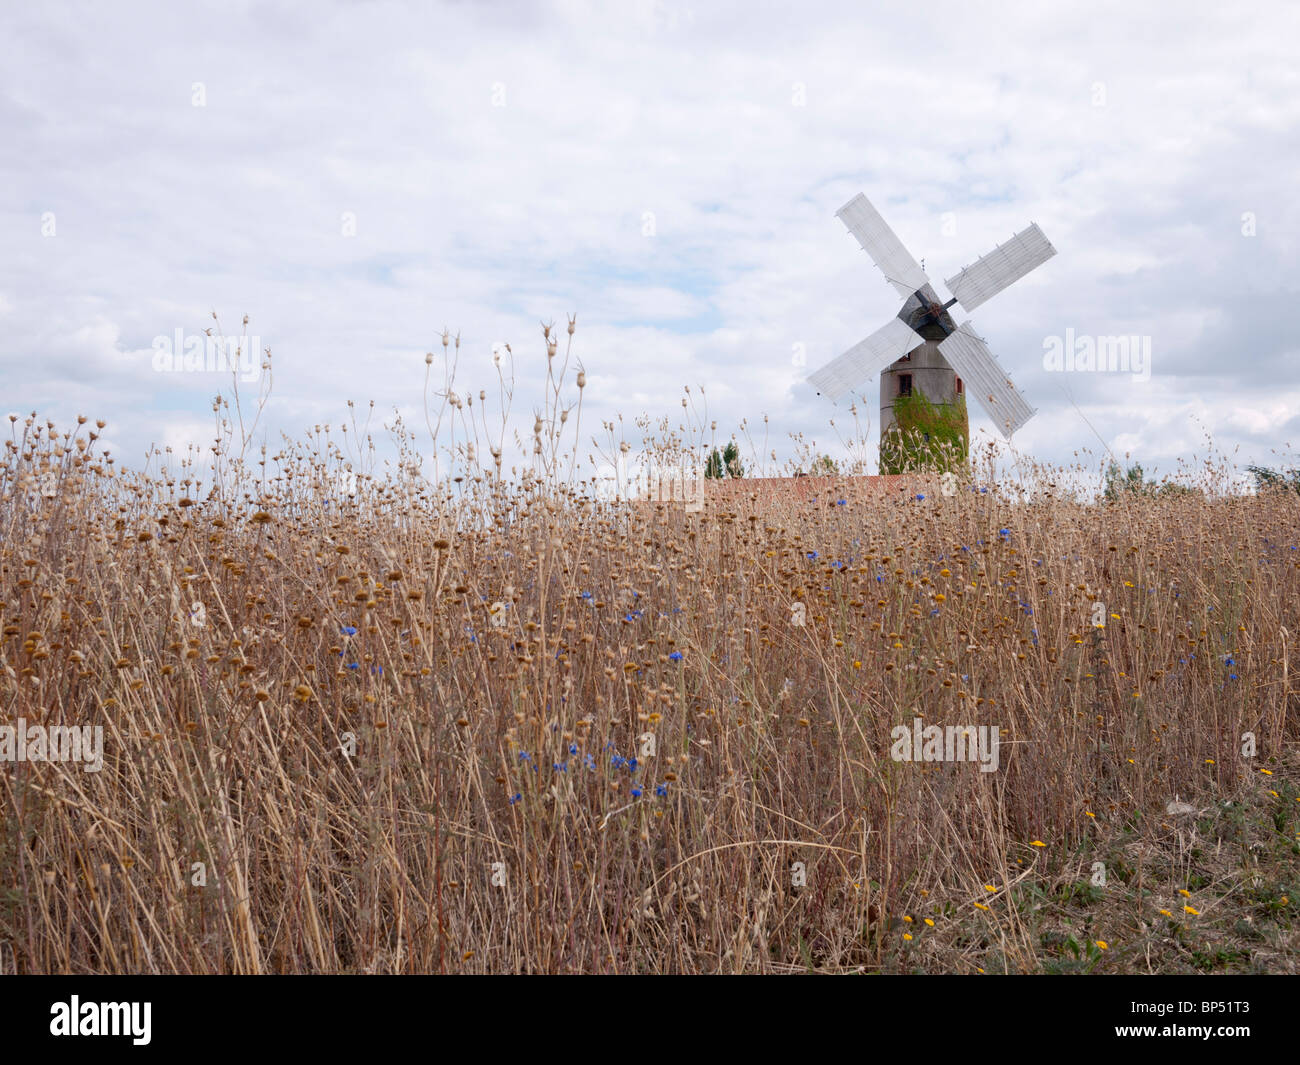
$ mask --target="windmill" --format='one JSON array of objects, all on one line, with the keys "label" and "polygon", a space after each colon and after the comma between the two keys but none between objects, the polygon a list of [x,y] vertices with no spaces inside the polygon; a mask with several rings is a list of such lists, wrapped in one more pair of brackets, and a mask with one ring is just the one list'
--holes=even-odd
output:
[{"label": "windmill", "polygon": [[959,327],[947,311],[958,302],[969,313],[1057,253],[1035,223],[943,283],[955,298],[941,302],[923,270],[865,196],[859,193],[836,213],[905,302],[897,317],[807,378],[817,391],[837,399],[879,372],[881,376],[881,441],[894,423],[895,401],[917,389],[934,404],[955,404],[959,395],[972,393],[1007,439],[1035,413],[1000,367],[989,348],[966,320]]}]

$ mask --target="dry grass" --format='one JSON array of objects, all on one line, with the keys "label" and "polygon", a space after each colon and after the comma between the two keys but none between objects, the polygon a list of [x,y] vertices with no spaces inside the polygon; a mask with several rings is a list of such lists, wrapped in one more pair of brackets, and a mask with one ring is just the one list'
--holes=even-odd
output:
[{"label": "dry grass", "polygon": [[[436,431],[451,467],[434,483],[417,475],[410,437],[397,428],[402,461],[380,476],[321,430],[255,462],[229,423],[201,492],[198,459],[166,455],[140,475],[115,470],[86,424],[65,433],[33,417],[16,423],[0,469],[0,721],[103,725],[104,769],[32,761],[0,766],[0,972],[600,972],[1296,970],[1297,728],[1289,670],[1300,625],[1300,497],[1228,497],[1216,491],[1092,506],[1048,485],[1067,473],[1040,470],[1027,498],[973,490],[871,504],[826,499],[754,513],[743,499],[697,513],[602,503],[572,474],[579,404],[563,405],[564,366],[547,375],[553,394],[536,420],[533,470],[501,476],[503,438],[452,391],[450,363]],[[930,723],[1001,726],[1001,768],[891,761],[890,729],[919,713]],[[1244,732],[1256,736],[1257,755],[1241,756]],[[499,459],[479,474],[476,454]]]}]

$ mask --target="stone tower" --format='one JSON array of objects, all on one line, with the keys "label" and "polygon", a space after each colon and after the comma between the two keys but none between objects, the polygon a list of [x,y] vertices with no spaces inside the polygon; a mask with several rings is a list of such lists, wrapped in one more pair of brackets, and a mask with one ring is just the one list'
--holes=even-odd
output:
[{"label": "stone tower", "polygon": [[959,432],[964,441],[970,437],[964,399],[964,384],[942,354],[940,344],[956,330],[956,324],[928,283],[907,299],[897,317],[925,341],[882,371],[880,381],[880,437],[882,449],[882,471],[886,464],[886,439],[890,430],[898,424],[894,409],[903,397],[918,393],[936,407],[947,406],[951,428]]},{"label": "stone tower", "polygon": [[880,382],[880,431],[882,435],[895,424],[894,406],[898,397],[908,391],[918,391],[935,405],[955,403],[958,395],[964,395],[964,382],[960,393],[957,375],[941,354],[938,341],[927,341],[882,371]]}]

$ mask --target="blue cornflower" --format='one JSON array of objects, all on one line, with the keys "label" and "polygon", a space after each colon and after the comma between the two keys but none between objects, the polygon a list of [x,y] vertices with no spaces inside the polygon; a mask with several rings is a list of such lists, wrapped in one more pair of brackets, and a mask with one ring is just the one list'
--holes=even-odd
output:
[{"label": "blue cornflower", "polygon": [[521,761],[530,761],[531,759],[529,754],[525,751],[520,751],[518,756]]},{"label": "blue cornflower", "polygon": [[570,754],[574,755],[578,754],[578,747],[575,743],[571,743],[568,749]]},{"label": "blue cornflower", "polygon": [[818,551],[810,551],[806,553],[809,560],[816,560],[818,557]]},{"label": "blue cornflower", "polygon": [[358,630],[355,626],[343,626],[341,629],[342,634],[350,636],[356,634]]},{"label": "blue cornflower", "polygon": [[660,797],[666,797],[668,789],[666,784],[660,784],[656,786],[656,795]]},{"label": "blue cornflower", "polygon": [[635,757],[627,758],[626,765],[630,772],[635,773],[638,765],[638,761]]},{"label": "blue cornflower", "polygon": [[846,498],[837,500],[835,505],[839,506],[843,506],[847,504]]},{"label": "blue cornflower", "polygon": [[567,762],[562,763],[553,763],[553,770],[560,772],[567,772]]},{"label": "blue cornflower", "polygon": [[1235,680],[1239,679],[1238,675],[1234,673],[1233,673],[1231,674],[1230,675],[1230,679]]},{"label": "blue cornflower", "polygon": [[596,768],[595,758],[589,753],[584,756],[583,766],[590,771],[594,771]]},{"label": "blue cornflower", "polygon": [[634,785],[631,791],[632,796],[635,798],[639,798],[642,794],[642,788],[638,785]]},{"label": "blue cornflower", "polygon": [[518,802],[522,799],[522,794],[518,792],[511,796],[508,801],[511,806]]},{"label": "blue cornflower", "polygon": [[674,651],[669,655],[669,659],[673,661],[681,661],[683,657],[682,653],[679,651]]},{"label": "blue cornflower", "polygon": [[354,670],[359,668],[359,663],[355,662],[346,665],[346,668],[350,670]]},{"label": "blue cornflower", "polygon": [[916,498],[918,501],[922,501],[926,498],[924,494],[918,494],[917,493]]}]

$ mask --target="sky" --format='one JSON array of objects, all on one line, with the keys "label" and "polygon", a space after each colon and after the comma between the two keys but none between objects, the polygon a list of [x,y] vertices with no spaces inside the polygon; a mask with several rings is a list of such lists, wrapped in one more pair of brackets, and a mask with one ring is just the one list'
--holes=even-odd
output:
[{"label": "sky", "polygon": [[[1064,466],[1086,447],[1169,473],[1215,449],[1244,464],[1284,465],[1300,440],[1300,346],[1296,334],[1300,167],[1300,6],[1292,3],[941,3],[925,6],[866,3],[379,3],[313,2],[6,4],[0,12],[0,242],[0,411],[70,423],[78,414],[107,421],[104,440],[120,463],[141,465],[149,448],[211,444],[213,394],[230,386],[230,374],[157,371],[158,350],[220,323],[273,349],[274,387],[260,426],[273,446],[374,404],[373,429],[398,416],[424,436],[425,353],[441,381],[444,328],[461,337],[456,392],[497,394],[493,352],[508,342],[514,359],[513,422],[525,436],[542,401],[547,357],[540,323],[577,318],[571,353],[584,365],[582,452],[603,421],[679,418],[684,386],[720,442],[746,423],[755,444],[791,455],[790,433],[839,458],[847,405],[817,395],[804,378],[897,314],[901,301],[834,215],[854,194],[865,192],[947,297],[941,281],[1035,221],[1059,254],[968,316],[1038,414],[1013,439],[1018,454]],[[1150,344],[1148,373],[1053,371],[1043,364],[1050,338],[1123,336]],[[862,385],[874,459],[879,384]],[[995,439],[991,420],[971,405],[974,442]]]}]

